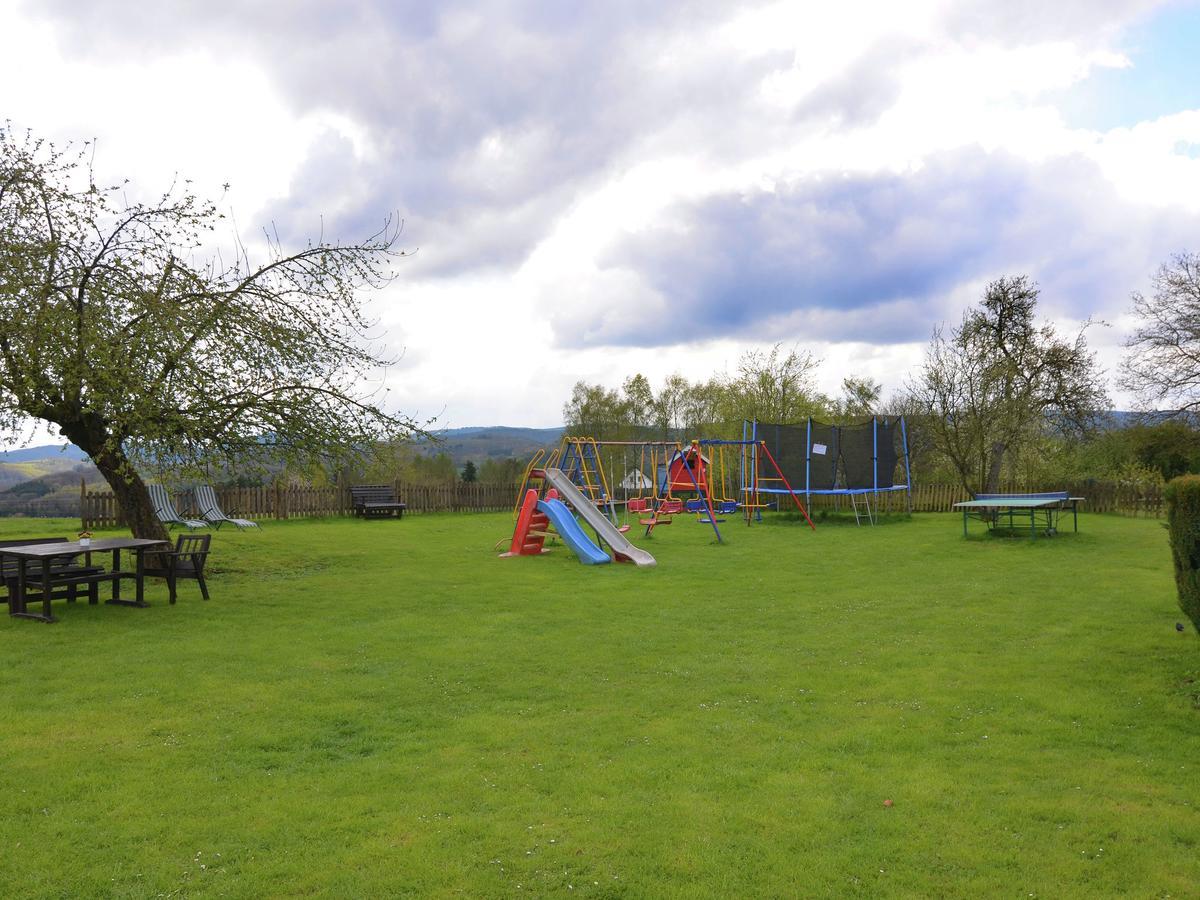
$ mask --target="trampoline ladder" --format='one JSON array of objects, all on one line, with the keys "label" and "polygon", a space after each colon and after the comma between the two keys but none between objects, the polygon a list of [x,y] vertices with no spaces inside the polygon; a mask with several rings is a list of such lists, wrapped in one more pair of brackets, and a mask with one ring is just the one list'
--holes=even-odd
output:
[{"label": "trampoline ladder", "polygon": [[870,499],[870,495],[865,493],[861,494],[851,493],[850,498],[857,525],[861,525],[860,513],[858,501],[861,497],[865,508],[865,515],[872,526],[875,524],[875,515],[872,509]]}]

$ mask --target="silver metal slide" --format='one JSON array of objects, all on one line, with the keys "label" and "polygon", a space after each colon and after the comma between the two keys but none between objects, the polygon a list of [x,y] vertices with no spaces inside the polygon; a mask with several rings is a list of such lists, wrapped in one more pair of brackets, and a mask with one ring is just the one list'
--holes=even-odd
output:
[{"label": "silver metal slide", "polygon": [[609,520],[573,483],[566,473],[559,469],[549,468],[545,470],[547,483],[557,490],[560,498],[574,509],[596,532],[603,541],[611,546],[618,559],[632,562],[638,566],[656,566],[656,561],[651,554],[631,544],[626,538]]}]

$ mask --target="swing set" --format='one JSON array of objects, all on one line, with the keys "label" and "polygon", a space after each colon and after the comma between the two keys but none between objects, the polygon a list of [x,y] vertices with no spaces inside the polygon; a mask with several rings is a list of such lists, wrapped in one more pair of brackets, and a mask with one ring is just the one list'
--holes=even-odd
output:
[{"label": "swing set", "polygon": [[[631,528],[630,515],[638,514],[638,523],[649,537],[657,526],[670,525],[678,514],[693,513],[701,524],[710,525],[719,544],[723,541],[719,526],[727,517],[741,512],[747,525],[761,518],[761,510],[773,504],[759,494],[768,492],[759,484],[778,483],[783,486],[768,493],[789,495],[811,529],[816,530],[803,502],[790,485],[764,440],[694,440],[685,447],[678,441],[598,441],[589,437],[565,437],[561,446],[548,453],[539,449],[526,468],[517,497],[523,497],[532,480],[547,467],[561,469],[588,499],[623,533]],[[616,454],[621,453],[623,499],[617,499],[601,458],[608,452],[608,472],[617,473]],[[629,470],[629,454],[637,451],[637,469]],[[521,512],[519,499],[513,518]],[[624,506],[623,520],[617,510]]]}]

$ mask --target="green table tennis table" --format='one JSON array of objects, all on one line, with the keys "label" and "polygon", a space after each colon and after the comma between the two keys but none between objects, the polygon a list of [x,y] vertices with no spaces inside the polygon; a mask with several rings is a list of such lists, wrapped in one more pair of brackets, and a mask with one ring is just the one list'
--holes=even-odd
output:
[{"label": "green table tennis table", "polygon": [[1072,514],[1074,531],[1078,531],[1078,504],[1086,498],[1074,497],[1065,492],[978,494],[974,495],[974,499],[954,504],[954,509],[962,509],[964,538],[968,533],[968,522],[972,518],[985,522],[990,530],[1002,529],[1016,530],[1018,522],[1028,519],[1031,538],[1036,538],[1040,524],[1042,532],[1048,536],[1056,535],[1061,514],[1069,510]]}]

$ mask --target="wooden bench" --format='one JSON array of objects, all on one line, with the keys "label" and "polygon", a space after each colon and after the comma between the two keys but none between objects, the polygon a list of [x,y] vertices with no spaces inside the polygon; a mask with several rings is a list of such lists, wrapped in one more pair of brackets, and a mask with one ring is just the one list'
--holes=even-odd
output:
[{"label": "wooden bench", "polygon": [[359,485],[350,487],[351,498],[355,515],[366,518],[397,516],[401,518],[407,507],[405,503],[397,501],[392,488],[387,485]]},{"label": "wooden bench", "polygon": [[[53,560],[50,567],[53,583],[51,594],[52,599],[66,599],[70,602],[76,602],[78,586],[87,585],[89,603],[98,603],[97,584],[107,578],[103,568],[86,564],[80,565],[75,562],[74,557],[64,556]],[[4,555],[4,547],[60,543],[68,542],[68,538],[56,537],[0,540],[0,584],[4,589],[3,602],[7,604],[18,576],[19,561]],[[27,576],[27,596],[31,587],[36,588],[32,593],[40,599],[40,582],[35,587],[32,571]]]}]

